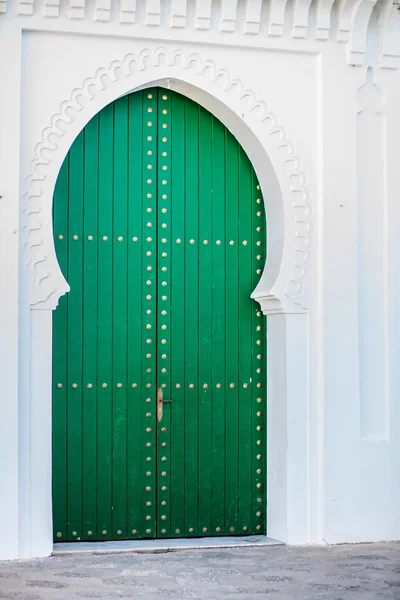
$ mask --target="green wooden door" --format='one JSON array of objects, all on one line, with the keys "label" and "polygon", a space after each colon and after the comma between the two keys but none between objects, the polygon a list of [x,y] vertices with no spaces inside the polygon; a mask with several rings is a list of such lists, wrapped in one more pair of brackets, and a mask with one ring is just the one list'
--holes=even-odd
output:
[{"label": "green wooden door", "polygon": [[91,120],[72,145],[59,174],[54,197],[54,236],[59,263],[72,289],[54,313],[53,340],[53,492],[54,536],[56,541],[189,537],[266,533],[266,425],[265,320],[250,295],[258,280],[265,261],[265,215],[254,170],[239,143],[217,119],[191,100],[168,90],[156,88],[127,95],[106,107]]}]

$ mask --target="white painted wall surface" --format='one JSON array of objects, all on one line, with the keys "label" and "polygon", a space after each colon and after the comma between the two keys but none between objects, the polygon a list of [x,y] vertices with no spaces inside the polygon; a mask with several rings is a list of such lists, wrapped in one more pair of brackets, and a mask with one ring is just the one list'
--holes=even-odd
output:
[{"label": "white painted wall surface", "polygon": [[400,174],[400,14],[389,0],[322,0],[313,4],[306,0],[240,0],[0,0],[0,291],[0,559],[48,555],[51,551],[51,318],[59,297],[69,289],[59,270],[52,241],[52,195],[59,168],[74,138],[96,112],[113,100],[140,87],[159,84],[187,94],[213,112],[239,139],[255,166],[266,203],[269,242],[267,267],[254,294],[269,317],[268,360],[268,534],[293,544],[400,539],[400,317],[400,238],[398,234]]}]

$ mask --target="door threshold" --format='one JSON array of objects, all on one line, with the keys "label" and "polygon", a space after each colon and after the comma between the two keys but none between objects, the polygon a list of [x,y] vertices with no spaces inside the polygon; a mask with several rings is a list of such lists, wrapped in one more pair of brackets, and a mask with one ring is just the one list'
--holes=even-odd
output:
[{"label": "door threshold", "polygon": [[185,549],[233,548],[238,547],[270,546],[283,545],[283,542],[261,535],[244,537],[240,536],[235,537],[233,536],[210,538],[188,538],[163,540],[159,539],[149,540],[122,540],[98,542],[59,542],[54,544],[52,555],[56,556],[72,554],[87,554],[89,555],[117,553],[155,553],[172,552]]}]

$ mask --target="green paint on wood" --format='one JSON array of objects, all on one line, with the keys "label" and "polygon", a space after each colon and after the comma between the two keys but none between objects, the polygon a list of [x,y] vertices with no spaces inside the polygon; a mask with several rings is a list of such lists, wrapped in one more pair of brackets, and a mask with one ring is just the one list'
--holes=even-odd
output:
[{"label": "green paint on wood", "polygon": [[[54,231],[58,260],[72,289],[54,313],[53,396],[53,487],[55,541],[213,536],[266,533],[266,489],[266,343],[265,320],[250,295],[258,280],[265,261],[265,215],[256,177],[248,158],[236,140],[218,120],[194,102],[174,92],[156,88],[124,96],[95,115],[75,141],[61,169],[54,196]],[[163,419],[157,420],[157,388],[164,392]]]}]

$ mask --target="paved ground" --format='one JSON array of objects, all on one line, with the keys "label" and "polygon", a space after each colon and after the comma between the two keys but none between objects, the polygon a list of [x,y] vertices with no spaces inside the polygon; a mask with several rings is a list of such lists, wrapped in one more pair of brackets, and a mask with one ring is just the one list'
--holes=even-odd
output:
[{"label": "paved ground", "polygon": [[259,548],[192,550],[154,554],[138,554],[83,556],[61,556],[44,559],[0,563],[0,598],[10,600],[74,600],[80,598],[135,598],[148,600],[188,598],[214,600],[252,600],[256,598],[276,600],[400,600],[400,544],[377,544],[373,545],[341,546],[322,548],[289,548],[280,546]]}]

